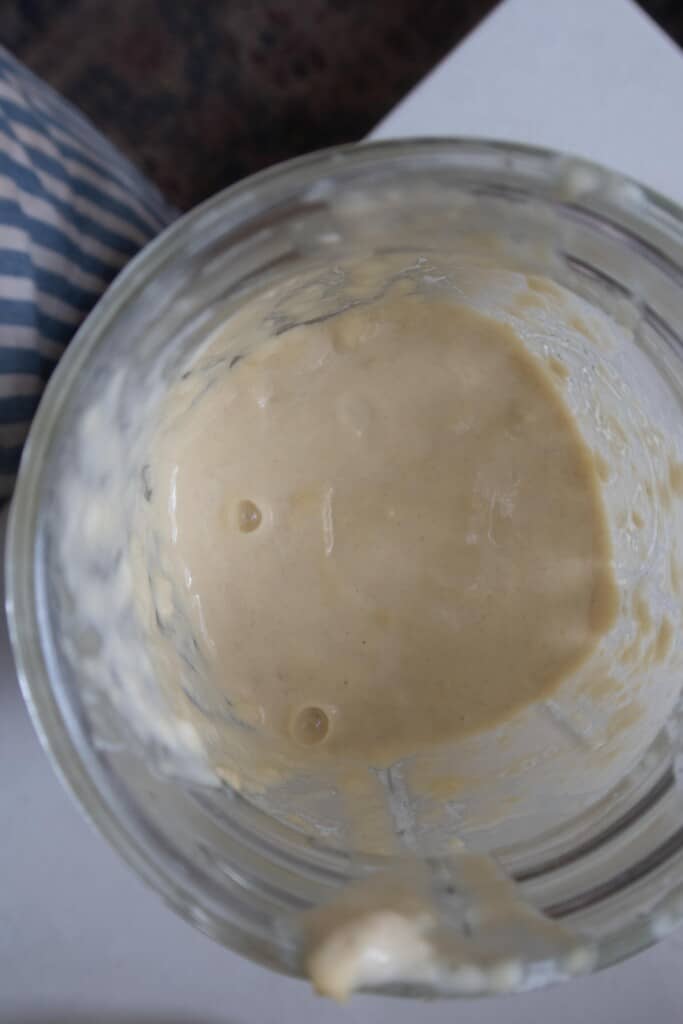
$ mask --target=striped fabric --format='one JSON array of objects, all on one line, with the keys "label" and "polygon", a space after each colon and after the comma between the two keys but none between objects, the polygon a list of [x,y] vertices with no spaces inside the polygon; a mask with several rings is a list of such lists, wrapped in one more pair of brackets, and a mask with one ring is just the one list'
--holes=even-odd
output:
[{"label": "striped fabric", "polygon": [[0,501],[11,493],[25,436],[46,382],[73,333],[121,267],[176,215],[153,186],[77,111],[0,47]]}]

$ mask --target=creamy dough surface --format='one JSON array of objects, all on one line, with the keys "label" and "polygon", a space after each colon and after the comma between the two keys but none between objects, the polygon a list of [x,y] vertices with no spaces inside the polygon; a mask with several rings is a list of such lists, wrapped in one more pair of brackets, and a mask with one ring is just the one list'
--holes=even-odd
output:
[{"label": "creamy dough surface", "polygon": [[547,695],[588,658],[616,615],[617,593],[610,566],[610,545],[595,464],[550,372],[524,345],[511,327],[450,300],[398,293],[308,325],[293,327],[235,361],[226,357],[233,342],[230,323],[215,336],[200,362],[213,370],[201,387],[181,381],[167,396],[164,426],[155,439],[146,471],[155,527],[153,545],[165,568],[164,587],[154,594],[158,623],[185,615],[192,633],[185,690],[201,708],[201,690],[241,724],[298,750],[381,767],[412,753],[487,729]]}]

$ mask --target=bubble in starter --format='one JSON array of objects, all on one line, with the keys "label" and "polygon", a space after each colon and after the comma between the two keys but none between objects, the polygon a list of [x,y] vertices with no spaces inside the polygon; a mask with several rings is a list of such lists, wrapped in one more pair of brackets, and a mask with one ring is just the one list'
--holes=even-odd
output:
[{"label": "bubble in starter", "polygon": [[305,745],[315,745],[324,741],[328,734],[329,728],[329,720],[327,714],[320,708],[311,706],[301,709],[296,715],[292,724],[292,736],[299,742]]},{"label": "bubble in starter", "polygon": [[237,514],[239,530],[244,533],[249,533],[254,531],[260,526],[262,519],[261,511],[251,500],[243,500],[239,502]]}]

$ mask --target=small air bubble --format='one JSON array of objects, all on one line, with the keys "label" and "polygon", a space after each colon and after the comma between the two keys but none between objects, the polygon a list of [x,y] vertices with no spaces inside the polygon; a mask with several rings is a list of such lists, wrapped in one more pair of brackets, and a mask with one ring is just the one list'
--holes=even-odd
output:
[{"label": "small air bubble", "polygon": [[305,745],[315,745],[323,742],[329,733],[329,720],[327,714],[318,707],[311,706],[302,709],[295,716],[292,727],[292,734],[297,741]]},{"label": "small air bubble", "polygon": [[244,533],[249,533],[255,531],[260,526],[262,519],[262,515],[260,510],[256,504],[249,500],[241,500],[238,506],[238,522],[239,530]]}]

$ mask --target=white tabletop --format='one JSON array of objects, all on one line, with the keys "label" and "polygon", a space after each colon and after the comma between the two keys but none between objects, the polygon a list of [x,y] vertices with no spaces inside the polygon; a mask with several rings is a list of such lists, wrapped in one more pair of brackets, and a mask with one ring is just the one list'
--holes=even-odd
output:
[{"label": "white tabletop", "polygon": [[683,58],[677,45],[631,0],[506,0],[392,112],[372,132],[375,138],[453,134],[504,139],[548,147],[586,157],[616,169],[683,203],[683,123],[679,112],[683,90]]},{"label": "white tabletop", "polygon": [[[430,1004],[357,996],[344,1008],[316,999],[304,983],[282,978],[229,953],[190,928],[148,891],[83,819],[55,778],[33,732],[19,694],[4,625],[0,624],[0,1024],[267,1024],[358,1022],[492,1024],[504,1019],[507,1024],[573,1024],[587,1018],[594,1024],[679,1024],[683,1018],[683,933],[621,966],[549,991],[501,999]],[[683,200],[683,137],[675,108],[683,93],[683,61],[675,47],[626,0],[508,0],[382,123],[376,135],[458,133],[509,138],[564,148],[611,165]]]}]

